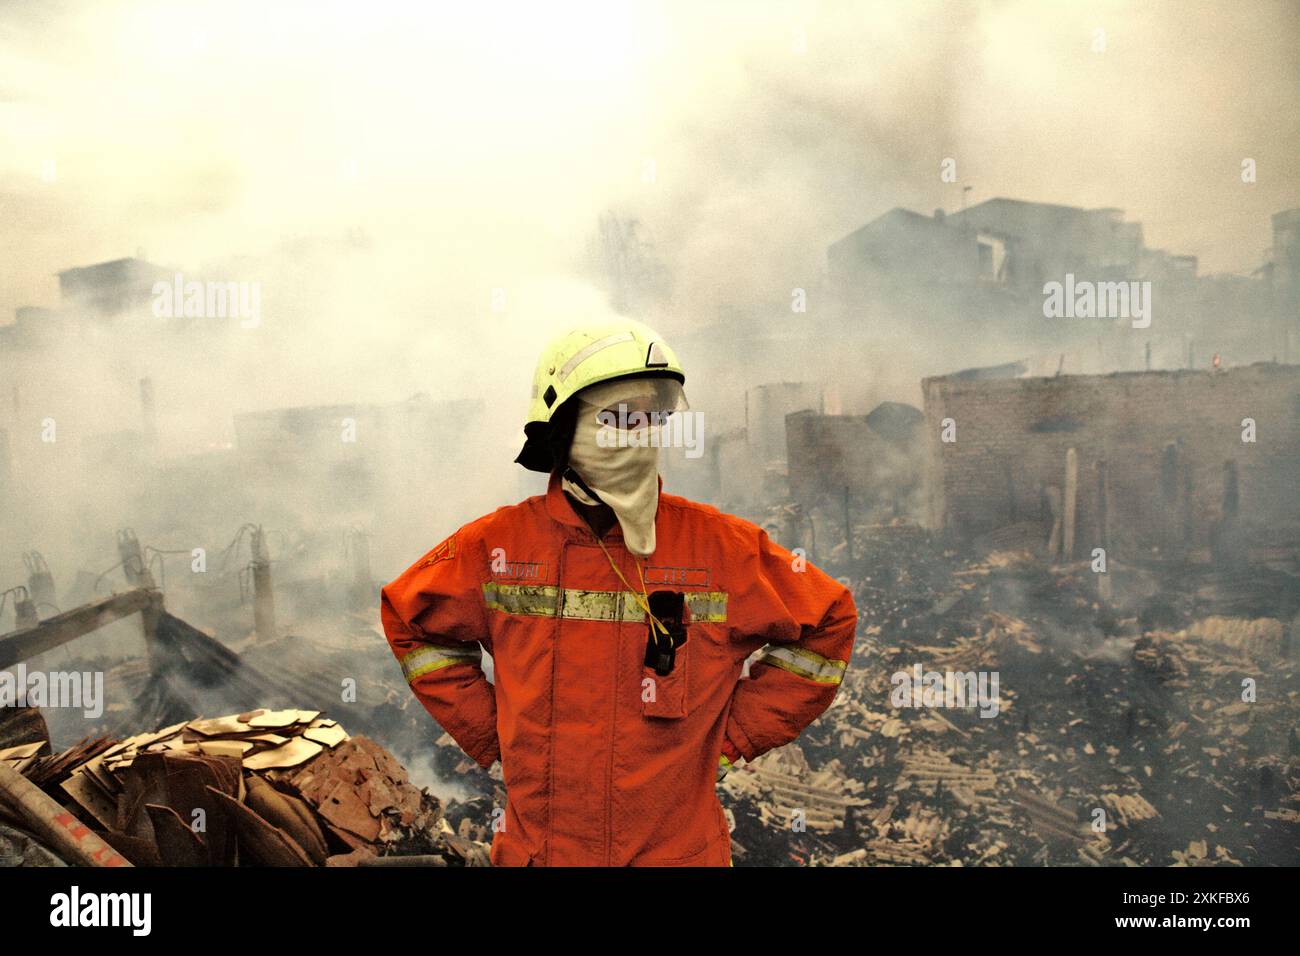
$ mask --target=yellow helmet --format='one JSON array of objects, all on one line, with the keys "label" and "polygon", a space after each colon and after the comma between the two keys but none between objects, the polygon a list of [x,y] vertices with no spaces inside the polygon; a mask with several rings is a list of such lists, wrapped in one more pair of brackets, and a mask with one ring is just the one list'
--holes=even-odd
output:
[{"label": "yellow helmet", "polygon": [[555,338],[543,350],[535,372],[527,421],[525,427],[526,443],[515,461],[532,470],[550,472],[553,462],[550,441],[556,416],[571,398],[583,389],[602,382],[635,376],[669,377],[684,384],[685,375],[674,352],[653,329],[633,320],[620,319],[577,328]]}]

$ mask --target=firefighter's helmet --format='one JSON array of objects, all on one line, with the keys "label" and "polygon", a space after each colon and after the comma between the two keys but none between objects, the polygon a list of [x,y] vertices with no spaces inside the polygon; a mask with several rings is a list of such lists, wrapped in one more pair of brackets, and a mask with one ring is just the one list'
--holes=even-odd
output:
[{"label": "firefighter's helmet", "polygon": [[[526,442],[516,461],[530,470],[549,472],[555,463],[552,449],[555,426],[565,420],[560,410],[573,407],[567,402],[583,389],[596,384],[629,377],[658,377],[684,384],[685,376],[675,353],[655,331],[636,321],[622,319],[576,328],[552,340],[542,352],[533,381],[530,406],[525,427]],[[676,407],[684,407],[684,398]]]}]

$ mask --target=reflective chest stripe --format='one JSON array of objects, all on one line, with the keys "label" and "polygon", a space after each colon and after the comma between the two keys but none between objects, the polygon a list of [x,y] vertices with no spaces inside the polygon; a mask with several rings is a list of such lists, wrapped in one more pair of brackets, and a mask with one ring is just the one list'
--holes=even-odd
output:
[{"label": "reflective chest stripe", "polygon": [[[638,623],[646,621],[645,615],[632,591],[606,591],[565,588],[542,585],[515,585],[487,582],[481,585],[487,609],[513,615],[566,618],[580,620]],[[727,620],[727,594],[723,592],[686,592],[685,600],[693,622],[706,623],[721,623]]]},{"label": "reflective chest stripe", "polygon": [[836,685],[840,684],[847,666],[846,662],[827,659],[804,648],[781,645],[770,645],[757,662],[772,665],[821,684]]}]

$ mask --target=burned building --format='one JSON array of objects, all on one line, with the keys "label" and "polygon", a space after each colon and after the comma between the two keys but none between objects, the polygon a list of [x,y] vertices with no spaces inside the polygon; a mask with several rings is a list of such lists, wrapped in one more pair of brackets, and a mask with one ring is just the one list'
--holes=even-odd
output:
[{"label": "burned building", "polygon": [[58,273],[60,295],[65,307],[81,311],[97,318],[106,319],[125,314],[147,312],[153,297],[153,288],[157,282],[171,283],[174,271],[147,261],[138,255],[82,267],[69,268]]},{"label": "burned building", "polygon": [[712,419],[700,425],[690,439],[697,443],[696,448],[672,449],[661,457],[661,468],[675,493],[700,498],[741,513],[752,513],[760,500],[784,495],[786,480],[786,418],[790,413],[803,410],[822,411],[825,401],[822,385],[806,382],[779,382],[757,385],[744,391],[743,424],[718,427]]},{"label": "burned building", "polygon": [[824,398],[821,386],[804,382],[782,382],[760,385],[748,390],[745,395],[745,425],[751,447],[760,462],[787,461],[786,419],[789,414],[801,411],[823,412]]},{"label": "burned building", "polygon": [[1300,542],[1300,499],[1295,490],[1300,467],[1300,367],[1259,364],[1214,372],[1188,371],[1001,379],[942,377],[924,379],[926,427],[935,470],[930,499],[930,521],[964,539],[1012,526],[1022,526],[1029,541],[1057,550],[1066,559],[1087,557],[1096,546],[1129,561],[1153,554],[1207,558],[1212,550],[1232,551],[1233,542],[1258,548]]},{"label": "burned building", "polygon": [[1137,274],[1144,249],[1141,224],[1124,222],[1122,210],[1081,208],[996,197],[965,210],[946,214],[938,209],[932,218],[897,207],[830,246],[827,256],[833,273],[847,280],[867,280],[875,272],[926,277],[937,283],[980,283],[1030,295],[1041,294],[1042,283],[1071,271],[1093,277],[1128,278]]},{"label": "burned building", "polygon": [[887,517],[909,514],[923,474],[922,412],[912,406],[887,401],[867,415],[824,415],[809,411],[798,412],[785,416],[790,496],[805,509],[832,502]]},{"label": "burned building", "polygon": [[[1274,216],[1274,243],[1269,263],[1250,276],[1198,274],[1198,258],[1146,246],[1141,223],[1126,221],[1122,209],[1091,209],[999,197],[950,214],[938,209],[931,217],[900,208],[886,212],[828,247],[829,282],[845,318],[900,335],[938,336],[959,346],[967,359],[981,365],[1005,361],[1011,342],[1023,356],[1057,355],[1070,373],[1212,366],[1216,354],[1233,365],[1259,361],[1293,362],[1300,346],[1295,306],[1294,211]],[[1091,283],[1142,284],[1149,314],[1133,325],[1128,314],[1086,318],[1048,318],[1043,311],[1048,284],[1067,282],[1066,276]]]},{"label": "burned building", "polygon": [[440,402],[422,394],[401,402],[288,408],[235,414],[236,455],[251,478],[283,486],[285,479],[305,483],[330,496],[330,505],[342,508],[373,493],[385,478],[378,465],[398,458],[408,463],[413,474],[402,477],[418,481],[418,471],[427,476],[443,457],[439,446],[448,439],[453,425],[470,430],[482,412],[482,403],[473,400]]}]

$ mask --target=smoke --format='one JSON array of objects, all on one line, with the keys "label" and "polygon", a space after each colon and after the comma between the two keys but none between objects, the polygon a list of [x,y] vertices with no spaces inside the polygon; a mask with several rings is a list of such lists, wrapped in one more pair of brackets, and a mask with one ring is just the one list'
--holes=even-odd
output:
[{"label": "smoke", "polygon": [[[1297,126],[1276,119],[1296,114],[1299,14],[1293,4],[1253,4],[1240,32],[1221,30],[1221,9],[1211,4],[924,4],[766,5],[764,14],[736,17],[734,7],[713,7],[712,38],[695,50],[700,67],[686,73],[693,92],[666,145],[660,181],[670,198],[656,229],[673,258],[691,304],[701,308],[740,301],[735,289],[753,290],[750,304],[788,313],[789,288],[814,283],[827,244],[896,205],[920,211],[959,208],[966,185],[973,203],[998,195],[1084,207],[1120,207],[1145,226],[1148,245],[1201,256],[1203,271],[1250,272],[1270,243],[1268,216],[1295,203]],[[1247,187],[1240,179],[1242,159],[1256,159],[1260,181]],[[949,157],[956,161],[957,182],[940,181],[940,162]],[[1234,64],[1251,61],[1249,74]]]},{"label": "smoke", "polygon": [[[1000,195],[1087,207],[1118,206],[1144,225],[1147,245],[1200,255],[1202,272],[1254,270],[1269,242],[1268,216],[1295,203],[1296,112],[1298,11],[1292,3],[1256,3],[1224,31],[1219,7],[1206,3],[891,3],[444,5],[128,1],[0,5],[0,218],[0,317],[23,305],[58,306],[56,271],[137,253],[188,276],[261,283],[262,325],[174,335],[149,326],[89,325],[72,346],[0,355],[8,428],[24,495],[6,512],[0,581],[19,580],[18,548],[41,547],[61,577],[112,562],[112,530],[138,523],[161,548],[217,543],[266,512],[303,531],[363,524],[374,536],[375,576],[391,576],[464,520],[538,489],[514,464],[534,357],[550,333],[611,311],[587,258],[598,219],[608,209],[635,220],[665,276],[637,311],[680,343],[693,407],[709,414],[709,435],[742,421],[744,389],[764,381],[821,381],[842,412],[868,412],[879,400],[919,401],[918,379],[960,363],[970,342],[884,332],[868,308],[851,350],[825,278],[827,245],[896,205],[926,213]],[[423,482],[377,482],[346,504],[238,493],[243,477],[199,461],[231,450],[236,413],[300,406],[400,403],[421,392],[434,401],[473,399],[479,411],[418,436],[447,466]],[[139,425],[138,380],[155,381],[160,455],[193,466],[187,500],[212,503],[193,528],[159,518],[159,498],[134,479],[78,458],[85,439],[121,451]],[[367,447],[360,444],[377,474],[401,472],[400,452]],[[58,422],[60,443],[42,445],[35,437],[46,418]],[[990,349],[1018,358],[1023,341],[991,343]],[[1244,158],[1258,163],[1258,183],[1240,181]],[[957,182],[942,181],[940,163],[955,160]],[[807,312],[791,310],[796,289],[807,295]]]}]

